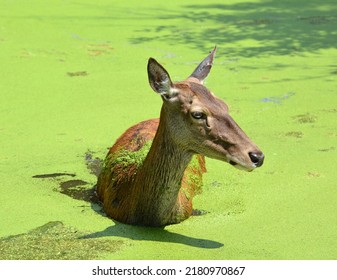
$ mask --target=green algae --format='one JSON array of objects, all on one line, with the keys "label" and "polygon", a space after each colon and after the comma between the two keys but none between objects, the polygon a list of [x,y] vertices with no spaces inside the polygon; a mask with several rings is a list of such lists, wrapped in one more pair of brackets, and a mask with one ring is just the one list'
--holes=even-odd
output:
[{"label": "green algae", "polygon": [[188,186],[193,185],[193,193],[191,193],[191,189],[189,188],[183,188],[181,189],[187,199],[190,199],[197,195],[202,193],[203,182],[202,177],[202,173],[203,173],[200,167],[200,164],[197,155],[194,155],[191,160],[187,168],[188,172],[186,174],[187,176],[186,181],[186,185]]},{"label": "green algae", "polygon": [[136,173],[139,168],[140,168],[146,157],[151,147],[152,143],[152,141],[148,141],[144,143],[144,144],[139,150],[133,151],[128,150],[124,148],[122,148],[118,150],[114,153],[109,154],[104,161],[103,170],[108,169],[113,170],[118,165],[118,169],[122,172],[126,170],[131,166],[133,166],[135,170]]},{"label": "green algae", "polygon": [[0,259],[3,260],[59,260],[73,260],[94,259],[98,257],[98,254],[115,252],[123,246],[124,242],[119,240],[114,241],[105,239],[97,239],[85,238],[88,233],[78,231],[74,228],[66,226],[61,222],[57,221],[53,222],[50,222],[25,233],[17,235],[5,237],[0,239]]},{"label": "green algae", "polygon": [[[0,34],[1,81],[0,86],[0,179],[0,237],[15,236],[23,232],[29,232],[48,221],[60,221],[82,232],[93,232],[93,237],[103,235],[108,241],[127,240],[131,244],[109,252],[97,250],[94,256],[82,251],[80,258],[138,259],[336,259],[337,246],[336,207],[336,87],[336,4],[331,0],[321,2],[312,0],[286,1],[267,0],[233,1],[194,1],[192,5],[175,0],[169,2],[147,1],[102,1],[98,4],[85,0],[80,2],[40,1],[1,1]],[[232,116],[266,154],[264,167],[248,174],[236,170],[222,162],[206,159],[208,172],[204,176],[203,193],[194,199],[194,207],[206,210],[209,214],[190,218],[182,223],[166,227],[165,232],[120,225],[94,211],[91,202],[75,199],[59,193],[59,179],[55,180],[31,178],[37,174],[76,174],[76,179],[88,182],[87,188],[95,185],[96,177],[87,167],[82,156],[89,150],[93,150],[98,158],[103,159],[109,146],[130,126],[143,120],[158,117],[161,104],[160,98],[153,94],[147,83],[146,62],[149,56],[158,59],[170,73],[173,80],[185,79],[215,44],[218,48],[217,57],[205,85],[230,105]],[[17,238],[15,246],[32,250],[22,238]],[[223,246],[204,246],[215,243]]]}]

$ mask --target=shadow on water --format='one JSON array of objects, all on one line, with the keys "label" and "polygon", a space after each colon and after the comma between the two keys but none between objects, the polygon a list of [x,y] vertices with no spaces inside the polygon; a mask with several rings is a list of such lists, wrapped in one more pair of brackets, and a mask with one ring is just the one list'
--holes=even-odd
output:
[{"label": "shadow on water", "polygon": [[[131,6],[108,4],[104,7],[104,14],[101,6],[94,3],[73,3],[77,8],[87,10],[87,14],[81,16],[58,14],[37,16],[33,12],[15,19],[28,19],[58,21],[71,21],[75,23],[87,22],[108,28],[115,28],[117,24],[120,29],[132,31],[128,41],[134,44],[145,44],[161,42],[172,46],[181,45],[206,51],[215,45],[221,45],[226,51],[227,55],[244,57],[264,54],[273,55],[291,55],[300,52],[314,52],[322,49],[335,48],[337,31],[336,27],[337,19],[337,6],[334,0],[317,1],[313,0],[282,1],[274,0],[262,0],[252,2],[244,1],[229,3],[187,4],[161,5],[153,6],[137,4]],[[90,40],[74,33],[72,37],[77,40]]]},{"label": "shadow on water", "polygon": [[142,240],[164,242],[177,243],[200,248],[213,249],[223,247],[221,246],[225,245],[219,242],[205,239],[201,239],[187,236],[181,234],[170,232],[163,228],[155,228],[136,226],[128,225],[116,222],[115,221],[115,225],[109,227],[102,231],[86,235],[80,238],[86,239],[91,238],[98,238],[110,236],[114,236],[119,237],[128,238],[132,240]]},{"label": "shadow on water", "polygon": [[201,4],[185,5],[176,10],[158,10],[157,12],[149,11],[149,17],[157,18],[161,24],[147,27],[143,29],[138,29],[139,35],[129,39],[136,44],[163,41],[168,44],[182,44],[203,50],[208,49],[213,45],[222,45],[228,54],[243,56],[254,56],[263,54],[286,55],[307,51],[312,52],[337,46],[335,40],[337,33],[336,25],[337,21],[337,7],[333,0],[323,1],[287,1],[264,0],[257,2],[244,2],[229,4]]}]

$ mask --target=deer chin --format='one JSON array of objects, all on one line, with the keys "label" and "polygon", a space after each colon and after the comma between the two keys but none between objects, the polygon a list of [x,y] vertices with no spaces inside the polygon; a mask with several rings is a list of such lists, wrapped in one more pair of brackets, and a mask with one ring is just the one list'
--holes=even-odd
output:
[{"label": "deer chin", "polygon": [[203,154],[210,158],[211,158],[225,162],[229,163],[229,164],[238,169],[249,172],[253,171],[256,167],[256,166],[251,163],[248,163],[248,164],[238,158],[227,153],[221,153],[223,154],[217,153],[210,153],[206,154],[205,152],[199,154]]},{"label": "deer chin", "polygon": [[245,172],[250,172],[254,170],[257,167],[250,165],[249,166],[233,161],[234,160],[229,160],[229,162],[227,162],[236,168],[240,170],[247,171]]}]

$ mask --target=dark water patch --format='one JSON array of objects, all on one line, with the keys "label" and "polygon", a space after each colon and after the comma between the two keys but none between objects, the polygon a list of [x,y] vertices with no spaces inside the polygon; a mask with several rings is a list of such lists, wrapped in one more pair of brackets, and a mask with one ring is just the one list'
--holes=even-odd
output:
[{"label": "dark water patch", "polygon": [[[337,109],[335,108],[331,108],[333,109],[324,109],[323,112],[332,113],[337,114]],[[337,75],[337,71],[336,69],[336,73]]]},{"label": "dark water patch", "polygon": [[238,26],[246,26],[263,25],[267,25],[272,24],[277,22],[276,19],[270,18],[263,18],[259,19],[245,20],[237,21]]},{"label": "dark water patch", "polygon": [[32,178],[54,178],[62,176],[66,176],[75,177],[76,175],[77,174],[69,173],[51,173],[49,174],[45,174],[33,175]]},{"label": "dark water patch", "polygon": [[307,123],[315,123],[317,119],[317,117],[316,116],[309,113],[305,113],[307,114],[302,114],[294,116],[292,118],[297,121],[297,122],[302,124]]},{"label": "dark water patch", "polygon": [[291,132],[287,132],[285,135],[285,136],[290,137],[301,138],[303,137],[303,133],[299,131],[289,131]]},{"label": "dark water patch", "polygon": [[99,201],[96,194],[95,185],[94,187],[90,186],[88,187],[89,183],[85,181],[78,179],[74,179],[76,180],[70,180],[63,182],[60,183],[60,193],[64,194],[72,198],[77,200],[81,200],[93,203],[99,203]]},{"label": "dark water patch", "polygon": [[217,181],[214,181],[210,183],[211,187],[219,187],[223,184]]},{"label": "dark water patch", "polygon": [[84,235],[91,234],[87,232],[81,232],[74,228],[66,226],[61,221],[53,221],[22,234],[5,237],[0,239],[0,259],[5,260],[76,260],[97,259],[102,254],[115,252],[121,249],[124,244],[124,242],[120,240],[112,240],[108,238],[97,238],[86,239],[80,238]]},{"label": "dark water patch", "polygon": [[275,96],[262,98],[260,101],[266,103],[274,103],[280,105],[282,104],[282,102],[288,99],[296,94],[295,92],[290,92],[280,96]]},{"label": "dark water patch", "polygon": [[76,179],[75,180],[71,180],[67,181],[61,183],[60,186],[62,190],[66,190],[79,186],[81,186],[89,184],[89,183],[82,180]]},{"label": "dark water patch", "polygon": [[195,209],[193,209],[192,212],[192,216],[200,216],[208,214],[209,212],[205,210]]},{"label": "dark water patch", "polygon": [[[100,205],[100,202],[97,196],[96,191],[96,186],[84,180],[78,179],[65,180],[64,176],[76,177],[76,174],[63,172],[64,173],[60,173],[39,174],[31,176],[34,178],[45,179],[51,179],[55,180],[59,183],[59,187],[55,190],[74,199],[89,202],[92,204],[92,208],[97,212],[102,211],[95,209],[101,207],[95,207]],[[95,175],[97,178],[100,173],[103,161],[97,157],[93,156],[94,152],[88,151],[85,155],[85,160],[87,167],[91,174]]]},{"label": "dark water patch", "polygon": [[59,183],[59,188],[56,189],[57,191],[74,199],[89,202],[93,204],[100,204],[99,200],[96,194],[96,185],[92,186],[90,183],[80,179],[75,179],[64,181],[59,181],[58,177],[68,176],[75,177],[75,174],[67,173],[53,173],[49,174],[43,174],[31,176],[34,178],[45,179],[54,179],[56,178]]},{"label": "dark water patch", "polygon": [[321,176],[321,174],[317,172],[308,172],[307,175],[309,177],[316,178]]},{"label": "dark water patch", "polygon": [[91,174],[96,175],[94,176],[98,177],[100,173],[102,168],[103,160],[97,157],[93,157],[93,152],[89,150],[85,154],[85,159],[87,167]]},{"label": "dark water patch", "polygon": [[69,77],[73,77],[86,76],[88,75],[88,72],[86,71],[78,71],[76,72],[67,72],[67,74]]},{"label": "dark water patch", "polygon": [[332,22],[337,22],[337,16],[306,16],[308,17],[299,16],[298,19],[300,21],[306,22],[307,23],[316,25],[319,24],[324,24]]},{"label": "dark water patch", "polygon": [[330,148],[326,148],[318,149],[318,151],[322,152],[326,152],[335,151],[337,148],[335,147],[328,147]]}]

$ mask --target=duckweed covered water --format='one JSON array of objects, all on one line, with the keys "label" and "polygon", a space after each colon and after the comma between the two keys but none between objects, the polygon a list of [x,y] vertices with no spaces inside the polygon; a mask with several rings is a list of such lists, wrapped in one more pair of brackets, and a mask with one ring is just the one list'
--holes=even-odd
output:
[{"label": "duckweed covered water", "polygon": [[[147,1],[101,1],[97,4],[87,0],[75,2],[46,1],[0,1],[0,75],[0,259],[268,259],[337,259],[336,119],[337,59],[336,39],[337,9],[334,1],[278,1],[274,0],[202,1],[185,2],[174,0],[169,2]],[[173,80],[181,80],[187,77],[216,44],[218,48],[214,66],[205,85],[228,103],[233,117],[266,154],[265,165],[252,173],[244,173],[225,163],[208,159],[202,194],[194,198],[194,207],[207,215],[194,216],[180,224],[168,226],[163,230],[117,224],[102,213],[99,204],[91,198],[101,160],[119,135],[134,123],[159,116],[161,99],[149,88],[146,71],[147,58],[154,57],[165,66]]]},{"label": "duckweed covered water", "polygon": [[32,230],[27,233],[3,238],[0,239],[0,253],[1,259],[9,259],[35,260],[48,259],[46,260],[58,259],[62,260],[85,259],[96,259],[101,252],[110,253],[121,249],[124,242],[120,240],[113,241],[108,239],[104,239],[86,238],[86,234],[79,232],[75,229],[66,226],[61,222],[50,222],[42,226]]}]

